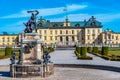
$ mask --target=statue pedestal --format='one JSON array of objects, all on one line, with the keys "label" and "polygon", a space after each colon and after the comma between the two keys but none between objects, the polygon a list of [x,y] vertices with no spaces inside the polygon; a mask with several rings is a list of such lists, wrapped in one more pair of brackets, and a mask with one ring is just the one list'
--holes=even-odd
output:
[{"label": "statue pedestal", "polygon": [[54,69],[53,71],[54,67],[53,63],[48,63],[50,64],[45,64],[41,65],[43,64],[37,65],[20,65],[16,64],[18,65],[15,64],[11,65],[12,71],[11,72],[11,76],[14,77],[23,77],[21,78],[26,77],[31,77],[38,76],[43,77],[47,77],[53,74],[54,73]]},{"label": "statue pedestal", "polygon": [[42,52],[41,45],[42,47],[42,42],[39,38],[38,34],[36,33],[25,33],[21,43],[21,54],[22,58],[21,56],[22,64],[35,64],[39,62],[36,62],[42,60]]},{"label": "statue pedestal", "polygon": [[54,69],[53,65],[54,67],[53,63],[43,63],[43,56],[42,49],[41,45],[42,47],[42,42],[39,38],[37,33],[25,33],[24,36],[21,41],[20,57],[18,63],[16,64],[10,64],[10,75],[13,77],[31,77],[35,76],[46,77],[51,75],[54,73],[53,69]]}]

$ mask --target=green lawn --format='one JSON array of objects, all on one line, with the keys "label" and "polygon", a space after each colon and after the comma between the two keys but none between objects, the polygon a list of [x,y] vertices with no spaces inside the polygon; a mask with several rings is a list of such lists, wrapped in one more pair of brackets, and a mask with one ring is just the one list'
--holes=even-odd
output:
[{"label": "green lawn", "polygon": [[120,56],[120,48],[109,48],[109,54],[118,55]]},{"label": "green lawn", "polygon": [[[7,58],[9,57],[5,56],[4,57],[5,54],[5,50],[4,49],[0,49],[0,59]],[[19,52],[19,49],[13,49],[13,52],[14,50],[18,59]]]},{"label": "green lawn", "polygon": [[109,51],[109,54],[118,55],[120,56],[120,51]]},{"label": "green lawn", "polygon": [[0,55],[4,55],[5,54],[4,50],[0,50]]}]

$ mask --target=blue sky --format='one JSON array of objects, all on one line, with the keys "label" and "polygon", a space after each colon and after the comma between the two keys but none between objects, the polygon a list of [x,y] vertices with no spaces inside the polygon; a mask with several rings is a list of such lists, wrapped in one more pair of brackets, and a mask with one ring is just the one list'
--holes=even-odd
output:
[{"label": "blue sky", "polygon": [[24,30],[25,26],[24,27],[23,22],[27,22],[30,16],[31,15],[26,12],[28,10],[38,10],[40,13],[37,18],[37,19],[41,17],[39,16],[44,16],[42,17],[48,20],[55,21],[64,21],[65,19],[66,14],[63,10],[66,6],[68,10],[67,14],[68,12],[69,21],[82,21],[85,19],[87,20],[92,16],[96,17],[97,20],[101,22],[102,22],[103,27],[103,31],[107,28],[108,28],[116,32],[120,32],[120,0],[84,0],[0,0],[0,34],[3,32],[7,32],[11,34],[12,33],[20,33]]}]

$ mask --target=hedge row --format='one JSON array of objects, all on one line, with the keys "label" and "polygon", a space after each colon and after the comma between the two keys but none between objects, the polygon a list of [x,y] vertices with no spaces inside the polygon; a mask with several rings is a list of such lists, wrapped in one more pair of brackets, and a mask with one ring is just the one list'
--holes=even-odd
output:
[{"label": "hedge row", "polygon": [[104,55],[108,55],[108,50],[110,49],[106,46],[107,47],[102,47],[102,51],[101,54]]},{"label": "hedge row", "polygon": [[92,57],[86,55],[87,49],[86,51],[86,47],[76,47],[76,50],[74,52],[76,55],[78,59],[92,59]]},{"label": "hedge row", "polygon": [[12,48],[10,47],[6,47],[5,50],[5,56],[11,56]]},{"label": "hedge row", "polygon": [[47,48],[43,47],[42,48],[43,53],[47,50],[51,51],[49,52],[54,52],[54,48],[50,47]]}]

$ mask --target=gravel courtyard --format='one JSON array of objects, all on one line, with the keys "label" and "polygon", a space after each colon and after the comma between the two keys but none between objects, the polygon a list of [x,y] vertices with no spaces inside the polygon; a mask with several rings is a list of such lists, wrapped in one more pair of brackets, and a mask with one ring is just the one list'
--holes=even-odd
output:
[{"label": "gravel courtyard", "polygon": [[0,80],[120,80],[120,73],[116,72],[109,71],[103,70],[92,69],[78,68],[73,68],[59,67],[55,67],[54,75],[51,76],[46,78],[35,77],[29,78],[11,78],[9,75],[9,66],[0,66]]}]

